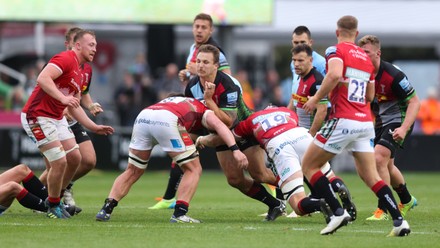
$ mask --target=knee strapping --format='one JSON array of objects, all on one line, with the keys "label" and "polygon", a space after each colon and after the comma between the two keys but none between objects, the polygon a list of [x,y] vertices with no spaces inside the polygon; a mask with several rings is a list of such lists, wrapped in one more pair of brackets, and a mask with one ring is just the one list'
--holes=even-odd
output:
[{"label": "knee strapping", "polygon": [[79,145],[77,143],[75,146],[70,149],[64,152],[67,154],[71,152],[76,149],[79,149]]},{"label": "knee strapping", "polygon": [[146,169],[148,165],[149,160],[144,160],[140,158],[131,152],[129,152],[128,159],[128,163],[132,164],[137,167],[141,169]]},{"label": "knee strapping", "polygon": [[321,171],[328,179],[333,173],[331,172],[333,172],[331,167],[329,163],[328,162],[322,166],[320,170],[321,170]]},{"label": "knee strapping", "polygon": [[66,152],[64,150],[62,146],[57,146],[59,147],[54,147],[47,150],[43,152],[43,154],[49,162],[52,162],[57,160],[66,156]]},{"label": "knee strapping", "polygon": [[288,182],[281,187],[281,189],[283,193],[284,199],[286,199],[288,202],[292,195],[302,192],[304,192],[303,179],[302,177],[301,177]]},{"label": "knee strapping", "polygon": [[198,152],[194,149],[191,149],[174,157],[173,160],[174,162],[180,166],[181,166],[184,164],[194,160],[195,159],[199,156]]}]

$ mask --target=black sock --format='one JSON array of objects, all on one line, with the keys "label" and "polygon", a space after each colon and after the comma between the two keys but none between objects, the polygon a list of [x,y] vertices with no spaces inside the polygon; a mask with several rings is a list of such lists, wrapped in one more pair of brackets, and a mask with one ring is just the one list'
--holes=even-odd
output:
[{"label": "black sock", "polygon": [[392,216],[393,220],[403,220],[397,204],[394,198],[391,190],[389,186],[382,180],[378,182],[372,187],[373,193],[374,191],[380,201],[384,203],[390,215]]},{"label": "black sock", "polygon": [[116,207],[118,205],[118,201],[115,201],[117,200],[111,198],[107,198],[105,201],[104,206],[101,208],[104,209],[107,214],[111,214],[115,206]]},{"label": "black sock", "polygon": [[258,183],[254,182],[251,188],[246,194],[248,196],[261,202],[262,202],[272,209],[280,205],[280,202],[269,193],[264,187],[264,186]]},{"label": "black sock", "polygon": [[387,207],[386,202],[382,199],[378,199],[378,208],[385,212],[386,214],[387,212]]},{"label": "black sock", "polygon": [[276,194],[276,198],[281,200],[285,200],[284,197],[283,193],[279,187],[277,186],[275,189]]},{"label": "black sock", "polygon": [[321,211],[320,206],[320,200],[315,198],[305,197],[298,203],[298,206],[299,210],[303,213],[302,215],[316,212],[317,211]]},{"label": "black sock", "polygon": [[308,187],[310,191],[310,195],[313,197],[318,195],[317,194],[316,192],[310,183],[304,175],[303,180],[304,182]]},{"label": "black sock", "polygon": [[48,196],[48,194],[46,186],[42,184],[42,182],[32,173],[34,172],[30,172],[28,176],[22,181],[22,183],[24,187],[25,188],[34,195],[41,199],[45,200]]},{"label": "black sock", "polygon": [[310,180],[310,183],[315,190],[318,198],[324,198],[327,203],[330,207],[333,213],[338,216],[342,215],[344,210],[339,202],[335,197],[335,194],[332,189],[330,182],[326,176],[320,171],[319,171],[313,175]]},{"label": "black sock", "polygon": [[174,214],[173,212],[174,217],[179,217],[185,215],[188,211],[189,205],[190,204],[184,201],[179,200],[175,202],[177,203],[176,204],[174,210]]},{"label": "black sock", "polygon": [[72,187],[74,183],[75,182],[71,181],[66,188],[66,190],[70,190]]},{"label": "black sock", "polygon": [[171,167],[170,174],[168,181],[168,183],[167,188],[163,197],[163,199],[168,200],[169,200],[175,197],[176,195],[177,189],[179,185],[181,179],[183,175],[183,171],[181,169],[177,164],[173,163]]},{"label": "black sock", "polygon": [[26,190],[27,189],[22,189],[22,191],[18,194],[16,198],[22,206],[26,207],[27,208],[43,212],[46,212],[48,209],[43,199],[39,198]]},{"label": "black sock", "polygon": [[412,198],[412,197],[408,190],[406,186],[406,184],[401,184],[396,188],[392,188],[395,190],[399,197],[402,204],[406,204],[410,202]]}]

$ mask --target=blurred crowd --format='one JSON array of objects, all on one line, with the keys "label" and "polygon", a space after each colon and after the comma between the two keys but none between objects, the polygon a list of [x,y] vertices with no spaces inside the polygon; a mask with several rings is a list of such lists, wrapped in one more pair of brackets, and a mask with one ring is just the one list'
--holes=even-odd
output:
[{"label": "blurred crowd", "polygon": [[[166,97],[169,93],[176,92],[183,92],[185,85],[178,79],[179,66],[175,63],[171,63],[162,68],[160,68],[156,78],[151,75],[153,75],[143,53],[139,53],[133,60],[133,63],[125,68],[121,82],[118,83],[114,90],[113,101],[114,105],[109,111],[113,109],[118,119],[117,125],[126,126],[131,126],[140,110]],[[278,106],[287,106],[291,96],[291,91],[292,81],[291,77],[280,79],[279,73],[274,69],[270,69],[265,72],[265,84],[250,82],[248,71],[239,68],[233,75],[241,84],[243,91],[243,97],[245,102],[251,109],[258,110],[263,109],[270,104]],[[38,60],[34,65],[24,68],[22,72],[26,75],[27,81],[23,84],[18,84],[5,74],[0,73],[0,112],[20,112],[27,99],[35,85],[37,76],[46,62]],[[427,90],[427,98],[422,100],[420,110],[414,128],[414,133],[421,133],[429,135],[440,135],[440,100],[437,88],[432,87]]]}]

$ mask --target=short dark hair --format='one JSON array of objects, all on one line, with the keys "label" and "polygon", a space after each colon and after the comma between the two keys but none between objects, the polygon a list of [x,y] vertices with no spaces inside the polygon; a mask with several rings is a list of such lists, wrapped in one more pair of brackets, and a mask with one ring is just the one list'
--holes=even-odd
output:
[{"label": "short dark hair", "polygon": [[205,45],[201,45],[198,50],[198,53],[204,52],[205,53],[212,53],[214,58],[214,63],[217,64],[219,63],[219,60],[220,52],[218,48],[212,45],[208,44],[203,44]]},{"label": "short dark hair", "polygon": [[305,44],[298,44],[298,45],[294,47],[291,49],[291,53],[294,55],[302,52],[306,52],[307,56],[311,57],[313,53],[313,51],[311,47],[309,45]]},{"label": "short dark hair", "polygon": [[301,26],[303,25],[299,26],[298,26],[294,29],[293,34],[299,35],[303,35],[301,34],[306,33],[309,39],[311,39],[311,33],[309,29],[305,26]]},{"label": "short dark hair", "polygon": [[194,22],[197,20],[204,20],[209,21],[210,25],[211,28],[213,25],[213,21],[210,15],[205,13],[201,13],[197,15],[196,14],[196,18],[195,16],[193,23]]}]

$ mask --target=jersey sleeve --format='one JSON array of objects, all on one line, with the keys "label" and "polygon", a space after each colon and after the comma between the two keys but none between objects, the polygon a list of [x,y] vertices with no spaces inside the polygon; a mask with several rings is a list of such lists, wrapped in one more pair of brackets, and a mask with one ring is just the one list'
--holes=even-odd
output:
[{"label": "jersey sleeve", "polygon": [[51,64],[57,67],[60,71],[64,73],[65,72],[71,70],[74,64],[77,63],[74,59],[73,57],[69,56],[70,55],[66,52],[62,52],[62,53],[57,54],[50,59],[48,63],[48,65]]},{"label": "jersey sleeve", "polygon": [[341,54],[338,53],[338,50],[336,46],[331,46],[327,48],[325,52],[325,57],[326,61],[328,61],[333,58],[341,58]]},{"label": "jersey sleeve", "polygon": [[218,70],[220,70],[229,69],[230,67],[230,66],[227,60],[225,55],[221,52],[220,51],[219,62],[219,66]]},{"label": "jersey sleeve", "polygon": [[415,94],[415,90],[414,88],[404,73],[400,71],[398,75],[394,78],[394,80],[392,84],[392,89],[394,93],[400,101],[405,101],[405,102],[412,98]]},{"label": "jersey sleeve", "polygon": [[240,89],[237,86],[233,85],[225,89],[225,93],[224,91],[220,96],[220,100],[218,106],[222,109],[236,109],[238,106],[239,97],[240,93]]},{"label": "jersey sleeve", "polygon": [[83,74],[85,78],[86,82],[84,83],[82,88],[81,90],[81,94],[84,95],[89,93],[89,91],[92,81],[92,68],[88,63],[84,64]]},{"label": "jersey sleeve", "polygon": [[239,122],[237,125],[233,130],[232,128],[232,133],[233,133],[235,137],[242,138],[246,137],[247,136],[251,136],[252,134],[252,129],[250,123],[250,118],[247,118],[249,119]]}]

